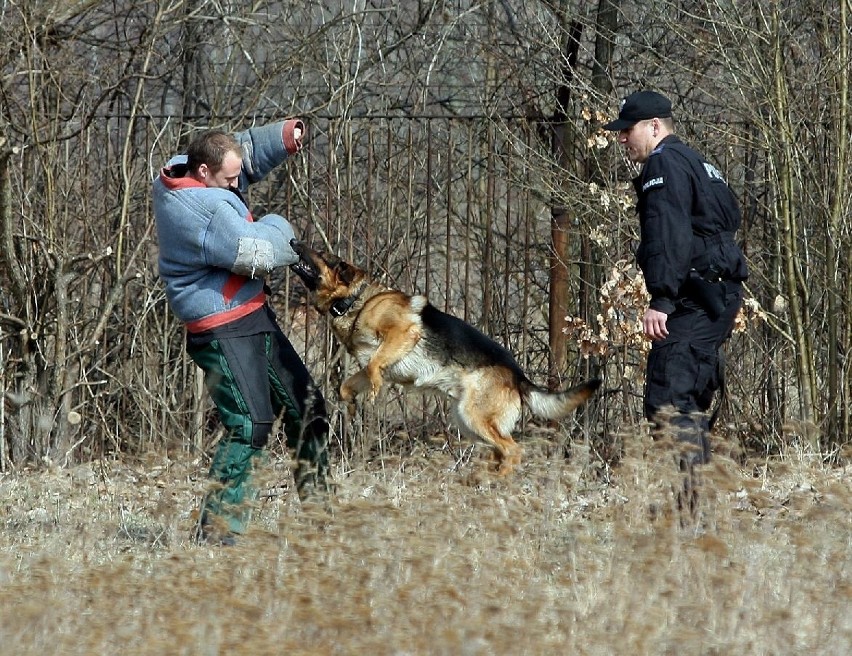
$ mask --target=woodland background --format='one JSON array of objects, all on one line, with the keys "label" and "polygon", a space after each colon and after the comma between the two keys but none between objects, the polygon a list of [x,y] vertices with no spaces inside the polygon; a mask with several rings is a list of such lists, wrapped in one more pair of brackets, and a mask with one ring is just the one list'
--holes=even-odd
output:
[{"label": "woodland background", "polygon": [[[678,132],[725,172],[742,204],[744,219],[740,235],[751,269],[746,310],[728,349],[728,398],[719,434],[745,451],[771,454],[792,443],[833,463],[848,458],[850,387],[850,222],[849,1],[845,0],[698,0],[639,2],[608,0],[309,2],[0,0],[0,417],[0,471],[51,464],[70,465],[108,455],[205,450],[217,427],[196,369],[182,351],[183,330],[168,310],[158,275],[149,186],[159,167],[201,127],[239,128],[296,115],[308,122],[307,148],[251,192],[253,212],[276,211],[288,216],[304,240],[332,249],[404,290],[420,292],[504,342],[537,382],[558,386],[592,374],[604,377],[606,392],[589,405],[569,427],[604,467],[618,458],[640,421],[644,354],[637,323],[646,302],[632,258],[638,234],[628,167],[617,145],[599,126],[617,112],[619,98],[640,87],[659,89],[674,101]],[[336,448],[344,456],[377,448],[419,448],[448,429],[440,402],[386,392],[386,401],[347,419],[337,404],[336,387],[350,365],[285,270],[272,280],[274,306],[329,400]]]}]

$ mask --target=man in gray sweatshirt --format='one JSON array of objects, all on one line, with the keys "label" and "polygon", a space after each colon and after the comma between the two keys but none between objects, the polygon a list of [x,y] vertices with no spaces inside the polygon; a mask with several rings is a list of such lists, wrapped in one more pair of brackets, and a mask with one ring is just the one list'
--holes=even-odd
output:
[{"label": "man in gray sweatshirt", "polygon": [[188,353],[204,372],[205,382],[227,431],[214,456],[209,475],[217,484],[205,497],[200,516],[198,539],[231,546],[245,530],[256,491],[251,482],[252,469],[263,453],[276,418],[282,416],[288,445],[296,454],[295,483],[302,501],[327,495],[327,447],[328,425],[325,401],[297,353],[279,327],[266,298],[264,277],[278,267],[294,264],[299,258],[289,243],[296,237],[288,221],[273,213],[254,220],[244,196],[249,184],[259,181],[301,147],[304,125],[299,120],[288,120],[246,130],[233,135],[213,130],[202,132],[189,146],[186,153],[173,157],[153,182],[153,205],[159,241],[159,271],[171,309],[186,326]]}]

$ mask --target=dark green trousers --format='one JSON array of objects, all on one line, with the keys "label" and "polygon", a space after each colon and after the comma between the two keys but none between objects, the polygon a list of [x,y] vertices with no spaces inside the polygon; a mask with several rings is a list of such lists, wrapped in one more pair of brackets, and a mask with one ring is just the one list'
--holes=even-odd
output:
[{"label": "dark green trousers", "polygon": [[274,421],[281,415],[288,448],[293,450],[296,462],[295,481],[301,499],[327,494],[328,456],[327,452],[328,424],[324,400],[303,363],[281,330],[249,336],[214,339],[205,345],[188,346],[189,355],[204,372],[206,386],[218,410],[220,419],[228,431],[214,455],[209,475],[218,485],[205,496],[202,511],[201,523],[214,522],[214,516],[227,523],[228,530],[234,533],[244,533],[258,492],[252,483],[252,472],[263,460]]}]

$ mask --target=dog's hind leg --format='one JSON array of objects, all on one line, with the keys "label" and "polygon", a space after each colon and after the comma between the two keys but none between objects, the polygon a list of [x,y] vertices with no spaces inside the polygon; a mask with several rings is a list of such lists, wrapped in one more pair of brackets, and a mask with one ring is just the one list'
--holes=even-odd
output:
[{"label": "dog's hind leg", "polygon": [[506,385],[502,379],[502,370],[486,372],[480,371],[466,377],[462,393],[454,408],[455,417],[463,433],[471,437],[479,438],[492,446],[496,462],[495,472],[501,476],[508,475],[521,460],[523,450],[514,440],[511,433],[521,414],[521,404],[520,397],[515,387]]}]

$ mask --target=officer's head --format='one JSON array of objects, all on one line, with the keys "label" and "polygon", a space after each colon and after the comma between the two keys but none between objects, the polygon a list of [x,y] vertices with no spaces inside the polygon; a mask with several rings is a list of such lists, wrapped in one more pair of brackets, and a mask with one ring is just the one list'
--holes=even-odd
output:
[{"label": "officer's head", "polygon": [[622,101],[618,118],[604,125],[603,129],[618,132],[618,141],[622,144],[629,159],[637,163],[644,163],[652,151],[661,140],[673,132],[674,128],[671,102],[664,96],[654,91],[636,91]]},{"label": "officer's head", "polygon": [[189,144],[187,151],[187,166],[191,176],[208,187],[229,188],[237,188],[242,165],[242,151],[239,143],[230,135],[224,132],[216,130],[209,130],[202,133]]}]

